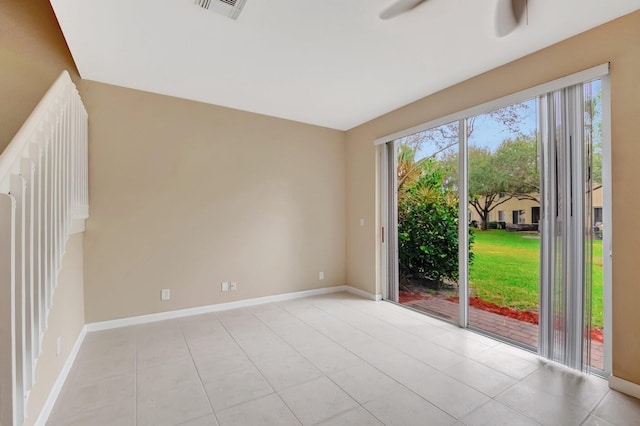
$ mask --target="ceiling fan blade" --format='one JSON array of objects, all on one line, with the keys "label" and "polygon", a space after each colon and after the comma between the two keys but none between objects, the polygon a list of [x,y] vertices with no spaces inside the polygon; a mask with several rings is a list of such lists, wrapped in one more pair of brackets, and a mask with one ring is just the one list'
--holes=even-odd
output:
[{"label": "ceiling fan blade", "polygon": [[527,0],[498,0],[496,18],[496,33],[499,37],[503,37],[511,33],[522,21],[527,12]]},{"label": "ceiling fan blade", "polygon": [[427,0],[398,0],[380,13],[379,17],[384,20],[393,18],[414,8]]}]

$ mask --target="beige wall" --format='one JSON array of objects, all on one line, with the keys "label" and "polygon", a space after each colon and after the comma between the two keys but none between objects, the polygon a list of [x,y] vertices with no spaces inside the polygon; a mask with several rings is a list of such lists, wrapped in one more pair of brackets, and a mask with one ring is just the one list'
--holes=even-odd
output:
[{"label": "beige wall", "polygon": [[[86,322],[100,321],[277,294],[345,284],[345,132],[91,82],[82,81],[80,91],[90,116],[90,213],[85,238]],[[237,281],[237,292],[221,293],[221,281]],[[160,297],[162,288],[171,288],[171,301],[161,302]],[[320,271],[325,273],[324,282],[317,279]]]},{"label": "beige wall", "polygon": [[[49,4],[47,0],[19,1],[0,1],[0,81],[0,152],[5,148],[49,87],[64,69],[69,70],[73,79],[78,80],[74,65]],[[59,277],[59,283],[54,296],[54,304],[49,316],[49,327],[43,338],[42,353],[38,361],[36,373],[36,383],[31,392],[28,404],[28,424],[32,424],[36,419],[58,376],[84,324],[82,236],[77,234],[69,240],[63,260],[63,267]],[[56,356],[56,340],[60,335],[62,343],[62,352]]]},{"label": "beige wall", "polygon": [[[77,234],[70,237],[67,243],[58,285],[54,294],[53,303],[48,319],[48,327],[42,342],[42,353],[38,361],[35,373],[36,384],[30,394],[28,404],[26,425],[32,425],[37,419],[39,414],[72,349],[84,325],[83,265],[83,234]],[[61,339],[61,353],[57,355],[56,342],[59,335]]]},{"label": "beige wall", "polygon": [[78,80],[76,69],[48,0],[17,1],[13,0],[2,0],[0,6],[0,100],[0,153],[6,147],[47,90],[63,70],[68,70],[75,82]]},{"label": "beige wall", "polygon": [[[613,275],[613,372],[616,376],[640,384],[640,318],[637,314],[637,304],[640,299],[639,272],[636,256],[640,249],[636,212],[640,210],[640,200],[637,196],[637,184],[640,180],[638,165],[640,161],[640,85],[640,11],[627,16],[459,84],[385,115],[349,131],[347,139],[348,178],[347,183],[347,245],[348,283],[369,291],[375,291],[379,286],[376,277],[377,228],[372,216],[376,209],[376,151],[373,146],[373,139],[530,87],[610,61],[611,65],[612,103],[613,233],[614,248]],[[358,217],[365,217],[369,219],[365,227],[358,226]]]}]

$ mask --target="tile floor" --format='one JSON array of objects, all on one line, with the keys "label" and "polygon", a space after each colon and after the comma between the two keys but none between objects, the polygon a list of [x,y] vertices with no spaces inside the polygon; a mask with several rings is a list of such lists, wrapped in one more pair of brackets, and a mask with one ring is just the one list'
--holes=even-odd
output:
[{"label": "tile floor", "polygon": [[192,425],[422,425],[640,425],[640,401],[609,390],[604,379],[577,374],[543,360],[534,355],[390,303],[369,301],[344,293],[332,294],[88,334],[49,421],[48,425]]},{"label": "tile floor", "polygon": [[[474,327],[497,335],[502,336],[535,348],[538,346],[538,326],[536,325],[503,316],[469,306],[469,324]],[[404,305],[429,314],[455,322],[457,322],[459,308],[459,304],[449,301],[442,297],[432,297],[428,299],[416,300],[401,303]],[[604,371],[604,343],[593,340],[591,343],[591,366]]]}]

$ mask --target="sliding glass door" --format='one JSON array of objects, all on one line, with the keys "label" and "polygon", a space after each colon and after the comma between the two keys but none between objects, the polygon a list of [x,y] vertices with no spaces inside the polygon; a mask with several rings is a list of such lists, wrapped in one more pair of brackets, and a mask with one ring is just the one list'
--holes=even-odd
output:
[{"label": "sliding glass door", "polygon": [[459,135],[458,123],[454,122],[408,136],[395,141],[393,150],[396,160],[395,175],[397,226],[398,302],[424,312],[455,322],[459,322],[458,293],[459,286],[458,255],[459,250],[458,191],[458,169]]},{"label": "sliding glass door", "polygon": [[602,156],[606,151],[603,120],[602,85],[600,79],[549,91],[475,115],[470,115],[396,138],[386,144],[389,230],[388,251],[387,299],[538,352],[543,356],[577,369],[606,370],[606,354],[603,329],[605,318],[603,284],[606,280],[606,247],[609,243],[606,225],[610,219],[606,182],[608,167]]},{"label": "sliding glass door", "polygon": [[469,269],[469,326],[500,337],[531,349],[537,349],[539,333],[540,263],[540,181],[538,111],[536,98],[478,115],[467,119],[468,150],[468,195],[471,224],[474,235],[471,263]]}]

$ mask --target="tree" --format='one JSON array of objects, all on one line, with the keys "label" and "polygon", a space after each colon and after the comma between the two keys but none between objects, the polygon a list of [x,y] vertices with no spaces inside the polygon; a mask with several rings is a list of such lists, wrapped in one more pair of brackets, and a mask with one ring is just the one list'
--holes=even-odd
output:
[{"label": "tree", "polygon": [[592,152],[591,176],[594,186],[598,185],[602,183],[602,143],[603,133],[601,107],[601,91],[598,87],[595,95],[587,96],[585,100],[584,115],[585,136],[589,145],[591,146]]},{"label": "tree", "polygon": [[471,205],[481,218],[481,227],[483,231],[487,229],[488,218],[491,211],[513,198],[528,199],[538,202],[538,196],[540,189],[540,179],[537,162],[537,139],[533,136],[521,136],[515,139],[504,140],[493,154],[488,148],[469,147],[468,155],[469,161],[469,201]]},{"label": "tree", "polygon": [[533,135],[517,137],[516,139],[505,140],[498,148],[495,153],[495,161],[501,183],[502,188],[505,193],[521,200],[526,199],[539,202],[540,184],[540,177],[538,163],[537,136]]}]

